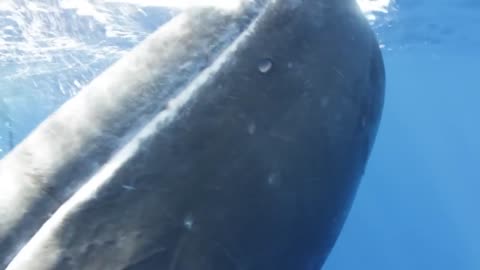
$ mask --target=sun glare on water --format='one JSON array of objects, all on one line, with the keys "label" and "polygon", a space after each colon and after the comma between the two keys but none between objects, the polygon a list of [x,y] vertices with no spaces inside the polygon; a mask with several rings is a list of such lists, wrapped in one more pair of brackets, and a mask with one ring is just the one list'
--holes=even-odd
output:
[{"label": "sun glare on water", "polygon": [[213,6],[224,9],[234,9],[238,7],[241,1],[242,0],[105,0],[105,2],[110,2],[127,3],[136,4],[142,6],[158,6],[163,7],[183,9],[191,7],[204,6]]},{"label": "sun glare on water", "polygon": [[392,4],[393,0],[357,0],[357,2],[360,7],[365,14],[368,20],[372,21],[376,21],[377,19],[375,13],[388,13],[388,9]]},{"label": "sun glare on water", "polygon": [[[194,6],[213,6],[228,9],[232,9],[239,6],[239,4],[243,0],[104,0],[107,2],[116,2],[129,3],[136,4],[144,6],[161,6],[174,8],[178,8],[182,9]],[[365,12],[382,12],[386,13],[388,8],[393,0],[357,0],[357,2],[361,8]]]},{"label": "sun glare on water", "polygon": [[[77,62],[68,60],[62,64],[62,56],[73,57],[84,57],[81,61],[95,63],[108,59],[116,59],[146,37],[154,29],[142,21],[143,15],[148,16],[144,11],[154,7],[171,9],[172,13],[163,17],[167,18],[180,11],[191,7],[210,6],[222,9],[235,10],[243,3],[256,0],[48,0],[31,0],[27,1],[9,0],[0,0],[0,11],[4,19],[0,23],[0,66],[9,64],[8,68],[0,69],[0,75],[6,78],[14,78],[30,76],[34,74],[57,73],[66,68],[71,70]],[[395,0],[356,0],[367,18],[374,25],[382,21],[385,16],[391,9]],[[157,13],[146,20],[153,20],[152,25],[164,23],[159,21]],[[90,34],[84,34],[85,28],[89,28]],[[279,1],[302,1],[300,0],[275,0]],[[72,16],[72,11],[77,16]]]},{"label": "sun glare on water", "polygon": [[[185,9],[190,7],[207,6],[212,6],[224,9],[234,9],[238,7],[240,3],[247,0],[104,0],[103,3],[127,3],[140,6],[159,7],[165,7],[179,9]],[[364,13],[379,12],[387,13],[388,8],[393,0],[356,0]],[[86,0],[61,0],[60,2],[71,6],[75,6],[79,9],[85,10],[92,9],[93,4],[92,1]]]},{"label": "sun glare on water", "polygon": [[357,0],[357,2],[361,8],[364,12],[370,12],[374,11],[387,13],[388,11],[388,7],[392,4],[392,0]]}]

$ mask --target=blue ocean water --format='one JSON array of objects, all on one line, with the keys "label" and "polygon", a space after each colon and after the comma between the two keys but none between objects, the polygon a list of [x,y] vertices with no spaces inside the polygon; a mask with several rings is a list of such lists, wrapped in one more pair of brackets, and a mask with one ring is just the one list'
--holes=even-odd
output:
[{"label": "blue ocean water", "polygon": [[[382,45],[387,73],[387,90],[383,119],[370,161],[350,214],[338,241],[324,269],[331,270],[356,269],[383,270],[409,269],[413,270],[436,269],[480,270],[480,217],[477,208],[480,204],[480,171],[477,167],[480,163],[480,111],[476,105],[480,99],[478,76],[480,57],[480,36],[477,31],[480,26],[480,2],[476,0],[398,0],[387,7],[388,13],[375,14],[378,18],[372,23]],[[7,54],[5,47],[0,49],[0,76],[4,78],[0,85],[0,121],[7,124],[0,126],[0,157],[25,136],[44,118],[140,39],[170,17],[164,10],[145,8],[140,27],[119,33],[118,29],[111,29],[71,10],[57,17],[72,29],[57,28],[57,32],[75,36],[74,41],[81,41],[82,47],[67,38],[62,49],[46,53],[32,52],[30,47],[19,47],[16,55]],[[31,44],[23,34],[25,30],[8,12],[0,10],[5,19],[0,21],[2,36],[11,35],[1,44],[14,46]],[[82,25],[94,29],[99,36],[84,37]],[[35,21],[39,11],[24,10],[30,21]],[[58,36],[47,38],[43,35],[37,43],[59,41]],[[102,43],[97,42],[107,31],[117,31]],[[110,25],[126,26],[125,17],[120,21],[109,21]],[[6,27],[13,22],[18,28]],[[109,54],[98,53],[100,48]],[[130,21],[137,18],[129,16]]]},{"label": "blue ocean water", "polygon": [[379,29],[379,36],[386,46],[383,51],[387,73],[387,87],[385,108],[381,126],[368,168],[343,231],[325,267],[329,270],[357,269],[382,270],[423,270],[427,269],[444,270],[456,269],[467,270],[480,270],[480,217],[478,207],[480,203],[480,125],[479,116],[480,84],[479,80],[480,60],[480,34],[480,1],[403,0],[396,3],[396,10],[388,27]]}]

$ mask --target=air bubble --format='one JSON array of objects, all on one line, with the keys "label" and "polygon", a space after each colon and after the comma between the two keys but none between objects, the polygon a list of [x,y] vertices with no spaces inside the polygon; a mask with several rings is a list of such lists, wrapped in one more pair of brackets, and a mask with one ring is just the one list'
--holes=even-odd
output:
[{"label": "air bubble", "polygon": [[81,83],[77,80],[74,80],[73,83],[77,88],[82,88],[82,87]]}]

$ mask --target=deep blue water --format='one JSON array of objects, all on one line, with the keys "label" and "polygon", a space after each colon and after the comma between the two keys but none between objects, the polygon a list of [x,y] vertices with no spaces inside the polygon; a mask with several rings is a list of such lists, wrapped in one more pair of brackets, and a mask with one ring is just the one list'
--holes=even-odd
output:
[{"label": "deep blue water", "polygon": [[427,47],[397,52],[386,52],[385,57],[389,77],[384,116],[371,159],[348,220],[325,269],[399,269],[430,269],[443,270],[456,269],[473,270],[480,269],[480,219],[478,207],[480,203],[480,172],[478,168],[480,161],[480,128],[478,103],[480,96],[478,77],[478,64],[480,57],[473,48],[465,48],[461,43],[457,48]]},{"label": "deep blue water", "polygon": [[[398,0],[393,9],[376,24],[375,28],[384,46],[383,50],[387,74],[387,89],[384,113],[377,139],[370,161],[350,214],[338,241],[324,269],[330,270],[357,269],[380,270],[423,270],[427,269],[444,270],[480,270],[480,199],[480,109],[478,105],[480,98],[480,34],[480,1],[474,0]],[[35,125],[69,96],[47,89],[57,85],[58,75],[42,76],[7,81],[10,88],[14,87],[22,97],[10,98],[10,101],[17,99],[16,108],[9,108],[8,113],[0,107],[0,118],[11,123],[15,143],[28,133]],[[0,148],[7,152],[9,142],[8,135],[10,127],[0,126]],[[84,73],[81,78],[74,78],[72,73],[64,80],[88,81],[96,72]],[[95,69],[99,71],[110,62],[106,61],[98,64]],[[12,92],[2,85],[0,94],[7,95]],[[34,80],[36,87],[28,88]]]},{"label": "deep blue water", "polygon": [[444,270],[480,270],[480,169],[480,109],[479,105],[480,97],[480,34],[480,1],[397,1],[397,9],[390,27],[379,29],[379,36],[390,50],[383,50],[387,74],[387,91],[383,118],[375,146],[366,173],[343,231],[324,269],[330,270],[357,269],[382,270],[423,270],[427,269]]}]

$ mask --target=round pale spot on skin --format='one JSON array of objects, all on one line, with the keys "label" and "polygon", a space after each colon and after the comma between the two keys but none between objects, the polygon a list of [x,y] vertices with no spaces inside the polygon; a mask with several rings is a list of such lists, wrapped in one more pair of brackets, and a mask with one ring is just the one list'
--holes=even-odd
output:
[{"label": "round pale spot on skin", "polygon": [[273,63],[271,59],[265,58],[260,61],[258,65],[258,70],[262,73],[267,73],[272,69],[273,65]]},{"label": "round pale spot on skin", "polygon": [[343,115],[339,113],[335,115],[335,119],[336,121],[340,121],[343,117]]},{"label": "round pale spot on skin", "polygon": [[254,134],[256,130],[256,126],[255,123],[250,123],[248,126],[248,132],[251,136],[252,135]]},{"label": "round pale spot on skin", "polygon": [[278,173],[274,173],[274,172],[270,174],[267,179],[267,183],[270,185],[274,185],[278,183],[280,177]]},{"label": "round pale spot on skin", "polygon": [[194,222],[193,216],[190,214],[188,214],[185,218],[183,223],[184,227],[188,230],[191,230],[193,228]]},{"label": "round pale spot on skin", "polygon": [[323,97],[321,100],[321,106],[323,107],[327,107],[329,103],[329,98],[327,97]]},{"label": "round pale spot on skin", "polygon": [[365,128],[367,124],[367,119],[364,115],[361,120],[361,124],[362,128]]}]

